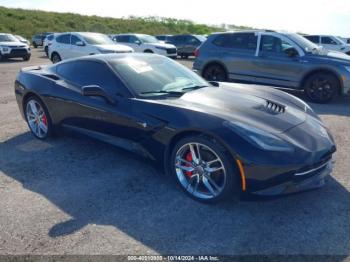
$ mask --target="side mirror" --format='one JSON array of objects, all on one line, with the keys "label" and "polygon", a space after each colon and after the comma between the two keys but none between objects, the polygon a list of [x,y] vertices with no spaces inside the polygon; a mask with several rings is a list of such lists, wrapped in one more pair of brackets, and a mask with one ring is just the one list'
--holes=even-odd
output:
[{"label": "side mirror", "polygon": [[287,56],[291,58],[298,56],[299,54],[297,50],[295,48],[291,47],[292,48],[289,48],[285,50],[284,51]]},{"label": "side mirror", "polygon": [[112,104],[115,104],[115,100],[108,95],[105,91],[104,89],[97,85],[88,85],[82,87],[82,95],[85,96],[92,96],[101,97],[105,99],[108,102]]},{"label": "side mirror", "polygon": [[74,44],[77,46],[85,46],[85,43],[82,41],[78,41]]},{"label": "side mirror", "polygon": [[141,45],[141,41],[137,40],[134,42],[138,45]]}]

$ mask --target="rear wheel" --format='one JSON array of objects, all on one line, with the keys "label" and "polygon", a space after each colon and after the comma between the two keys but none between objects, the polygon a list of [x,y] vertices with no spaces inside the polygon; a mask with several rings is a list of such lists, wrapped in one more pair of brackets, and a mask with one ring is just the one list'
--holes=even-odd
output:
[{"label": "rear wheel", "polygon": [[38,47],[36,43],[34,41],[33,43],[33,47],[36,48]]},{"label": "rear wheel", "polygon": [[50,136],[53,134],[52,127],[51,119],[48,112],[46,108],[43,104],[37,97],[33,96],[31,96],[26,100],[24,108],[26,120],[31,131],[33,135],[39,139],[45,139]]},{"label": "rear wheel", "polygon": [[151,50],[145,50],[144,53],[153,53],[153,51]]},{"label": "rear wheel", "polygon": [[0,61],[4,60],[3,59],[3,57],[0,51]]},{"label": "rear wheel", "polygon": [[49,56],[48,51],[48,46],[45,46],[44,50],[47,57]]},{"label": "rear wheel", "polygon": [[221,65],[217,64],[213,64],[206,67],[203,73],[203,76],[206,80],[211,81],[227,81],[227,74],[225,70]]},{"label": "rear wheel", "polygon": [[51,59],[52,63],[55,63],[53,64],[60,62],[61,60],[61,58],[59,54],[55,52],[55,53],[52,54]]},{"label": "rear wheel", "polygon": [[183,190],[191,197],[196,200],[203,202],[216,202],[226,198],[231,194],[233,194],[236,185],[231,161],[229,161],[229,157],[223,148],[215,142],[200,136],[195,136],[191,137],[187,137],[179,141],[174,148],[171,157],[170,168],[177,181]]},{"label": "rear wheel", "polygon": [[311,102],[320,103],[325,103],[329,102],[336,96],[338,92],[340,87],[339,80],[333,74],[327,73],[318,73],[311,75],[306,81],[304,87],[305,92],[307,96]]}]

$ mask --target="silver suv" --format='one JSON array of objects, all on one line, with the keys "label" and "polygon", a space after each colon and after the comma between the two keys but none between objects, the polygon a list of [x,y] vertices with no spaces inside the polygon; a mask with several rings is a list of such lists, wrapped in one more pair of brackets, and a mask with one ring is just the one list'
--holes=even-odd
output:
[{"label": "silver suv", "polygon": [[212,81],[228,81],[230,80],[248,82],[304,90],[309,99],[314,102],[323,103],[329,102],[338,94],[343,94],[350,95],[350,56],[338,52],[330,51],[316,45],[298,34],[290,33],[283,33],[272,31],[247,31],[218,33],[210,35],[207,41],[202,44],[196,52],[197,57],[192,68],[206,79]]}]

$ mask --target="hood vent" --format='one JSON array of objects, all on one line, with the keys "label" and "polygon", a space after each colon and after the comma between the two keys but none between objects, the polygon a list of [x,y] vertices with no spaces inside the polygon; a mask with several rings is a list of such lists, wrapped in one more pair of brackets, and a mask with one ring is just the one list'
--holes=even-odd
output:
[{"label": "hood vent", "polygon": [[284,113],[285,111],[286,106],[283,105],[270,100],[266,100],[266,105],[265,107],[268,112],[273,114],[277,114]]}]

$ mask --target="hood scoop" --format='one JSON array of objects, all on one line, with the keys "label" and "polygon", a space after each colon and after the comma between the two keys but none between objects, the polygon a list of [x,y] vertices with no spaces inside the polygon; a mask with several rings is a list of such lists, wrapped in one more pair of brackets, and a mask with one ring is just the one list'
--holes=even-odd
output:
[{"label": "hood scoop", "polygon": [[271,100],[266,100],[266,103],[264,107],[265,111],[271,114],[280,114],[285,113],[286,107],[286,106],[279,103],[275,102]]}]

